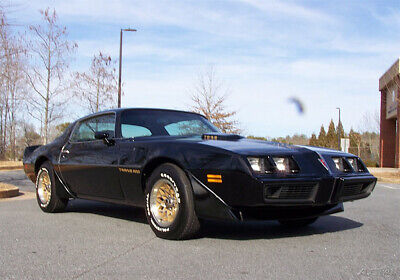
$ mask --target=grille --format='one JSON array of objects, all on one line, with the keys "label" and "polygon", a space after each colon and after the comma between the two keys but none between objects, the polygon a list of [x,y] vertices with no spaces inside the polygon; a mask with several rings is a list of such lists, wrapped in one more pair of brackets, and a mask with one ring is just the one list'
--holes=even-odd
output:
[{"label": "grille", "polygon": [[345,185],[342,190],[342,196],[346,197],[347,196],[351,196],[360,194],[362,191],[363,185],[361,184],[355,184],[353,185]]},{"label": "grille", "polygon": [[312,198],[313,192],[314,194],[315,185],[287,185],[283,186],[268,186],[266,187],[265,198],[270,199],[308,199]]}]

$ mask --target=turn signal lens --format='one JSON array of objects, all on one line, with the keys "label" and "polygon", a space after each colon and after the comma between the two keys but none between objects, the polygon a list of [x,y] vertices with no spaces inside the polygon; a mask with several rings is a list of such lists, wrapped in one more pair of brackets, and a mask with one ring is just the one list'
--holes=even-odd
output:
[{"label": "turn signal lens", "polygon": [[222,176],[218,174],[207,174],[207,181],[211,183],[222,183]]}]

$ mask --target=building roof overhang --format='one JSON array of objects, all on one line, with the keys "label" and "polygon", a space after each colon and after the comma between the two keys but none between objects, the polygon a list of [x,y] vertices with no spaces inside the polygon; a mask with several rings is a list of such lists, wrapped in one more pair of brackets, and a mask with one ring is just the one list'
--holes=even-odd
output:
[{"label": "building roof overhang", "polygon": [[383,90],[385,87],[389,85],[394,78],[400,74],[400,59],[397,59],[393,65],[380,77],[379,82],[379,90]]}]

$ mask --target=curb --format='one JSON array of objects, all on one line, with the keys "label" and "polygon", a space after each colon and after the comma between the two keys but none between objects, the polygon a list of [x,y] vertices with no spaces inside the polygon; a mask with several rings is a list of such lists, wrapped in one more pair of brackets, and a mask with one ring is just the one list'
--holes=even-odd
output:
[{"label": "curb", "polygon": [[0,171],[5,170],[14,170],[21,169],[22,171],[23,167],[22,165],[20,166],[2,166],[0,167]]},{"label": "curb", "polygon": [[7,198],[14,197],[19,195],[19,188],[13,185],[4,183],[0,183],[0,199],[3,198]]}]

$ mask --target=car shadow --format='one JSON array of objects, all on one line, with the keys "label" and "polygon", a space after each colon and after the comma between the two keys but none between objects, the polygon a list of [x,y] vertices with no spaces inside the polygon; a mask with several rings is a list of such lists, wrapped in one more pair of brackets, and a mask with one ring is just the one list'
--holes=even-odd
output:
[{"label": "car shadow", "polygon": [[[297,228],[293,228],[281,225],[276,221],[257,221],[241,222],[211,221],[207,220],[202,222],[201,232],[197,237],[198,239],[207,238],[222,239],[241,240],[286,238],[304,236],[337,232],[354,229],[363,226],[362,223],[346,218],[338,216],[322,216],[313,224],[305,227]],[[65,212],[76,213],[89,213],[99,215],[146,224],[147,220],[145,214],[144,209],[128,206],[102,202],[93,201],[81,199],[74,199],[69,202]]]},{"label": "car shadow", "polygon": [[276,221],[254,221],[235,223],[237,222],[205,221],[202,224],[202,229],[199,238],[207,238],[226,239],[239,240],[262,239],[270,239],[294,237],[305,236],[337,232],[348,230],[360,227],[364,224],[347,218],[336,216],[322,216],[314,223],[304,227],[294,228],[281,225]]},{"label": "car shadow", "polygon": [[143,223],[148,223],[143,209],[131,206],[125,205],[121,205],[109,203],[93,201],[81,199],[74,199],[69,201],[67,208],[66,207],[65,212],[88,213],[99,215],[136,222]]}]

